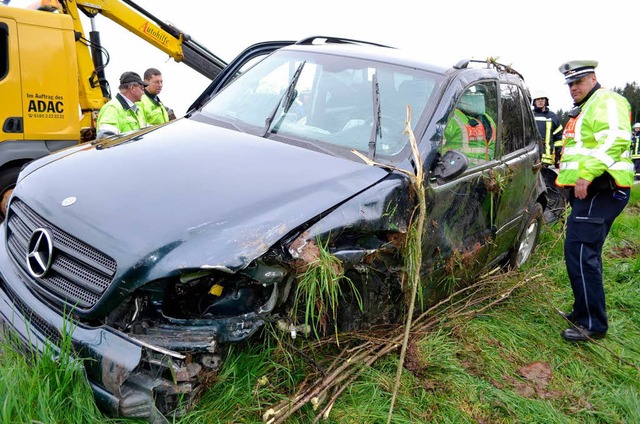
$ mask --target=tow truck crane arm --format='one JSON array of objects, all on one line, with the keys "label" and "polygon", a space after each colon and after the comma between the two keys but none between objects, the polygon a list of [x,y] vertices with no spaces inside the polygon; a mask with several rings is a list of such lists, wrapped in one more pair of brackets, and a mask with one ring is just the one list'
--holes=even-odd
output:
[{"label": "tow truck crane arm", "polygon": [[[77,48],[79,80],[79,100],[81,112],[81,140],[86,141],[95,139],[95,123],[99,109],[112,97],[104,72],[103,54],[104,50],[101,45],[99,33],[95,30],[94,19],[97,15],[101,15],[120,25],[158,49],[166,53],[176,61],[183,63],[212,80],[228,65],[220,58],[179,29],[160,20],[131,0],[40,0],[40,7],[49,10],[56,10],[72,18],[77,43],[83,44],[88,48]],[[91,21],[92,30],[86,39],[79,11],[85,14]]]},{"label": "tow truck crane arm", "polygon": [[74,4],[88,16],[93,17],[100,14],[120,25],[170,56],[177,62],[183,62],[209,79],[213,80],[227,64],[203,46],[194,40],[187,34],[175,27],[160,20],[131,0],[66,0],[67,7],[72,8]]}]

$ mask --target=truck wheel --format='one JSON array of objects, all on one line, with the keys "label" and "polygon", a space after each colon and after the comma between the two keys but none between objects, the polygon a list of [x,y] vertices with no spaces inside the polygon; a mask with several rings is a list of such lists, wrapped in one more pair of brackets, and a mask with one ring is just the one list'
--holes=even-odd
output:
[{"label": "truck wheel", "polygon": [[508,265],[509,269],[518,269],[529,259],[537,243],[543,222],[543,206],[539,203],[535,203],[532,208],[528,216],[526,224],[521,234],[517,243],[513,249],[510,256]]},{"label": "truck wheel", "polygon": [[0,222],[3,222],[5,218],[6,210],[7,203],[11,192],[15,186],[20,170],[20,167],[13,167],[5,170],[0,173]]}]

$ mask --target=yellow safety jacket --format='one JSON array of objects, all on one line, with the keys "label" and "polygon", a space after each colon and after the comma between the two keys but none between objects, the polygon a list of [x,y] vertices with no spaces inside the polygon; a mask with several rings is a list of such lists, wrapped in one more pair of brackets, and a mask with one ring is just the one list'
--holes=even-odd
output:
[{"label": "yellow safety jacket", "polygon": [[596,90],[581,107],[580,113],[569,120],[563,133],[564,149],[560,164],[560,170],[555,184],[559,186],[574,186],[579,178],[590,181],[606,172],[612,176],[617,186],[622,187],[632,187],[634,176],[634,167],[629,155],[631,128],[631,110],[628,101],[620,95],[607,89],[600,88]]},{"label": "yellow safety jacket", "polygon": [[104,105],[100,110],[97,120],[97,124],[98,138],[108,135],[118,135],[127,132],[143,128],[148,126],[142,112],[138,108],[137,112],[127,102],[119,92],[115,97]]},{"label": "yellow safety jacket", "polygon": [[[445,147],[450,150],[457,150],[466,155],[469,160],[469,165],[476,165],[493,159],[495,155],[496,127],[494,122],[489,116],[485,114],[478,118],[467,115],[458,109],[455,109],[453,117],[449,121],[445,130]],[[486,127],[480,120],[485,120]]]},{"label": "yellow safety jacket", "polygon": [[150,125],[155,125],[164,123],[169,121],[168,113],[166,108],[156,96],[155,100],[146,90],[140,101],[135,104],[142,109],[146,122]]}]

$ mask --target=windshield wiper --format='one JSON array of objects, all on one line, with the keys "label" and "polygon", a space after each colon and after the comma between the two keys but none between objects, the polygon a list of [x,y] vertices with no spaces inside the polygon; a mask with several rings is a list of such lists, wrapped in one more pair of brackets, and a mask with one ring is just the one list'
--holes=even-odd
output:
[{"label": "windshield wiper", "polygon": [[376,146],[378,135],[382,136],[381,129],[381,120],[380,101],[379,86],[376,72],[372,77],[372,86],[373,108],[373,119],[371,133],[368,145],[369,149],[368,152],[368,158],[372,160],[374,158],[376,151]]},{"label": "windshield wiper", "polygon": [[307,61],[303,61],[297,68],[284,94],[280,99],[265,121],[265,128],[262,136],[265,138],[270,131],[272,123],[281,105],[283,105],[283,113],[282,117],[274,127],[274,131],[277,131],[285,116],[288,112],[294,101],[297,93],[295,89],[303,68]]}]

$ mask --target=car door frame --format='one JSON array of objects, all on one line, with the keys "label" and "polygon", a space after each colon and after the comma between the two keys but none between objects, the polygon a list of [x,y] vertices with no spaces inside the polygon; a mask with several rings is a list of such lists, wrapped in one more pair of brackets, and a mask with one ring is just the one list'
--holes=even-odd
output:
[{"label": "car door frame", "polygon": [[206,104],[211,97],[212,97],[234,79],[238,76],[239,72],[250,62],[262,56],[263,57],[279,49],[297,43],[289,40],[287,41],[272,41],[256,43],[248,47],[229,63],[194,102],[188,107],[186,115],[189,116]]}]

